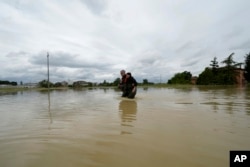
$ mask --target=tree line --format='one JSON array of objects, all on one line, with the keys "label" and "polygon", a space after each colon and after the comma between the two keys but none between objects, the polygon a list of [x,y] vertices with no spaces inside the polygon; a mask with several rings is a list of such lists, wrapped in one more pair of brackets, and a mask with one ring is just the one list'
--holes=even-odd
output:
[{"label": "tree line", "polygon": [[[220,62],[225,65],[221,67],[220,67],[216,57],[212,58],[214,59],[209,62],[211,62],[210,67],[206,67],[196,79],[196,84],[201,85],[232,85],[237,83],[236,76],[239,75],[239,70],[243,70],[244,72],[244,77],[247,82],[250,82],[250,53],[246,54],[244,63],[240,63],[233,60],[233,57],[234,53],[231,53],[229,56],[222,61]],[[173,76],[169,81],[168,79],[168,84],[190,84],[192,79],[192,75],[191,72],[185,71],[184,72],[178,73]],[[243,64],[244,68],[242,69]]]},{"label": "tree line", "polygon": [[9,85],[16,86],[17,84],[17,82],[4,80],[0,80],[0,85]]},{"label": "tree line", "polygon": [[[109,82],[105,80],[103,82],[96,84],[91,82],[79,81],[74,82],[70,85],[67,83],[58,82],[56,83],[48,82],[47,80],[43,80],[38,83],[38,85],[39,87],[48,88],[48,85],[50,88],[55,87],[53,88],[60,87],[71,87],[75,88],[86,87],[98,86],[103,87],[111,87],[118,86],[120,82],[120,78],[116,78],[113,82]],[[143,79],[143,81],[142,83],[138,83],[138,85],[151,85],[155,84],[153,82],[149,82],[147,79]]]},{"label": "tree line", "polygon": [[[167,81],[167,84],[191,84],[193,79],[195,78],[196,82],[196,84],[201,85],[229,85],[236,84],[236,76],[240,72],[236,69],[244,70],[244,77],[247,82],[250,82],[250,53],[246,54],[244,63],[234,62],[233,57],[234,53],[232,53],[226,58],[222,61],[220,62],[225,65],[223,66],[219,67],[219,62],[217,61],[217,57],[214,57],[210,62],[209,67],[205,67],[204,71],[201,72],[198,77],[193,77],[191,73],[192,72],[187,71],[176,73],[172,78]],[[120,82],[120,78],[118,77],[112,82],[107,82],[105,79],[102,83],[96,84],[89,82],[85,82],[83,85],[76,82],[71,85],[68,85],[68,83],[63,83],[59,82],[55,83],[50,82],[49,85],[47,80],[43,80],[38,83],[39,88],[40,87],[53,87],[68,87],[99,86],[117,86]],[[0,85],[11,85],[16,86],[18,82],[12,82],[4,80],[0,80]],[[155,83],[153,82],[149,82],[148,79],[143,79],[142,83],[138,83],[138,85],[152,85]],[[23,85],[22,80],[19,85]],[[243,69],[240,67],[244,66],[244,68]]]}]

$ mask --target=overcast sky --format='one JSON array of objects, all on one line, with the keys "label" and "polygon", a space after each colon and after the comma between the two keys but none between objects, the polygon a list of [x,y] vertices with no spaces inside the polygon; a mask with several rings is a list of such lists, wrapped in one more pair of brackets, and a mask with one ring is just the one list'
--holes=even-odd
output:
[{"label": "overcast sky", "polygon": [[222,61],[234,52],[233,59],[237,62],[243,62],[246,54],[250,52],[250,0],[244,0],[0,0],[0,80],[7,80],[19,82],[38,82],[47,78],[47,51],[50,56],[50,78],[52,82],[83,80],[93,82],[113,81],[120,76],[119,72],[122,68],[131,73],[140,83],[144,78],[154,82],[165,82],[179,72],[190,71],[193,76],[198,76],[216,55],[218,62]]}]

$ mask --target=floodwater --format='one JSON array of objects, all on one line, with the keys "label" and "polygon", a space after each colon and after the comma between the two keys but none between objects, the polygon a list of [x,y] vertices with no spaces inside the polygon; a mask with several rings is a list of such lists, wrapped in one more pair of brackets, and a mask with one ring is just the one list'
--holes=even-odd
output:
[{"label": "floodwater", "polygon": [[213,88],[201,87],[185,87],[183,88],[139,88],[135,100],[120,98],[121,92],[109,89],[54,90],[49,93],[45,91],[29,91],[6,93],[0,92],[0,167],[53,167],[57,166],[64,167],[149,167],[155,166],[200,167],[209,167],[213,166],[224,167],[229,167],[229,150],[250,150],[250,88],[228,87]]}]

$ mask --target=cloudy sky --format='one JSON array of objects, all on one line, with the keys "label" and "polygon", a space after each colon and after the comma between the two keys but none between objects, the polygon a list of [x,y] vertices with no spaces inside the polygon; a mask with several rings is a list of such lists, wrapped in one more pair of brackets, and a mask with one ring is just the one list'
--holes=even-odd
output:
[{"label": "cloudy sky", "polygon": [[166,82],[177,72],[189,71],[194,75],[199,75],[215,56],[220,63],[233,52],[235,53],[233,59],[238,62],[243,62],[246,54],[250,52],[250,23],[249,19],[250,13],[250,0],[244,0],[119,0],[0,0],[0,80],[31,82],[39,82],[47,77],[47,51],[50,56],[50,78],[52,82],[84,80],[92,82],[114,81],[118,76],[121,69],[131,72],[140,83],[144,78],[154,82]]}]

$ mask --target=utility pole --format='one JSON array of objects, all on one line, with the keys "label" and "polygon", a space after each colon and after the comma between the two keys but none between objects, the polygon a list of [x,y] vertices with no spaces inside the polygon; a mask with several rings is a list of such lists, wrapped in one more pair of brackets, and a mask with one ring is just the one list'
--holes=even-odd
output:
[{"label": "utility pole", "polygon": [[48,90],[49,88],[49,53],[47,51],[47,73],[48,77],[47,81],[48,85]]}]

